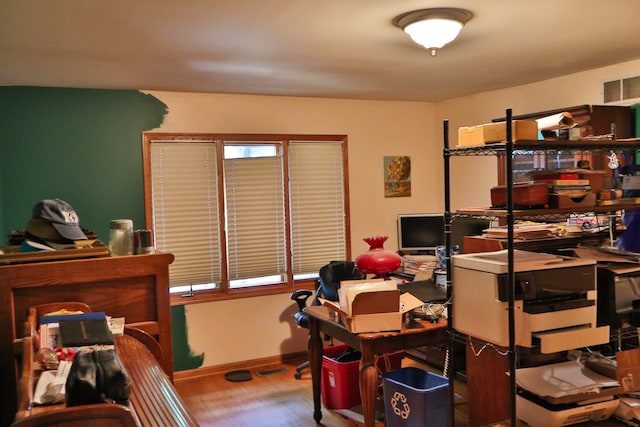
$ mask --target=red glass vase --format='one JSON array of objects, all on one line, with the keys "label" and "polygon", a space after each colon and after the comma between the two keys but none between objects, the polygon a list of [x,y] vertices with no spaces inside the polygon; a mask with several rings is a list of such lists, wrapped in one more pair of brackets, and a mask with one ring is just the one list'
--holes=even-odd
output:
[{"label": "red glass vase", "polygon": [[358,256],[355,260],[356,267],[361,273],[366,274],[385,275],[397,269],[401,265],[402,259],[396,252],[384,248],[384,242],[389,238],[386,236],[376,236],[362,239],[370,246],[368,251]]}]

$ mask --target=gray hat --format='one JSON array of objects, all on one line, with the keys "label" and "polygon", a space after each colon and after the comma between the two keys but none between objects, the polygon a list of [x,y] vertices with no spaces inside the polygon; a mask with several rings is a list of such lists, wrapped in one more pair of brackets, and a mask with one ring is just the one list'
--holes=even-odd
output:
[{"label": "gray hat", "polygon": [[57,231],[64,237],[70,240],[86,240],[87,236],[83,232],[79,224],[79,217],[71,206],[65,201],[58,199],[46,199],[37,203],[33,209],[33,218],[39,218],[50,222]]}]

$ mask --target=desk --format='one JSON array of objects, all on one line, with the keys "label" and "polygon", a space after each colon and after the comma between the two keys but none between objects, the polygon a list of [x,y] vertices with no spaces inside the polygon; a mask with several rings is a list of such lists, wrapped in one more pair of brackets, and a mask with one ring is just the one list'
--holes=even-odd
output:
[{"label": "desk", "polygon": [[39,406],[32,403],[33,395],[32,391],[40,372],[35,370],[33,353],[34,345],[32,336],[23,337],[23,363],[20,384],[20,402],[16,416],[15,427],[26,425],[44,425],[45,420],[52,425],[65,425],[73,422],[73,425],[122,426],[152,427],[159,426],[198,426],[196,420],[188,411],[160,364],[162,357],[160,344],[149,335],[138,329],[125,327],[125,335],[115,337],[115,347],[122,364],[129,375],[131,382],[129,405],[120,405],[113,403],[101,403],[68,407],[63,403]]},{"label": "desk", "polygon": [[[173,377],[173,359],[169,297],[169,266],[175,257],[171,254],[158,252],[153,254],[79,259],[4,265],[0,266],[0,351],[0,372],[5,390],[17,390],[18,370],[24,326],[30,307],[46,303],[68,301],[84,302],[95,311],[103,311],[114,317],[125,317],[128,326],[141,329],[155,337],[159,343],[164,357],[163,369],[172,381]],[[17,410],[16,393],[7,392],[0,395],[0,426],[10,425]]]},{"label": "desk", "polygon": [[373,427],[375,423],[375,402],[378,383],[377,369],[375,363],[375,356],[379,354],[442,342],[446,340],[447,332],[447,323],[443,318],[436,324],[425,321],[412,322],[410,326],[400,331],[355,334],[349,331],[328,308],[321,306],[311,306],[304,309],[309,316],[309,357],[311,368],[314,405],[314,419],[318,424],[322,418],[321,407],[321,375],[323,348],[323,341],[320,335],[321,331],[362,352],[360,367],[360,388],[365,427]]}]

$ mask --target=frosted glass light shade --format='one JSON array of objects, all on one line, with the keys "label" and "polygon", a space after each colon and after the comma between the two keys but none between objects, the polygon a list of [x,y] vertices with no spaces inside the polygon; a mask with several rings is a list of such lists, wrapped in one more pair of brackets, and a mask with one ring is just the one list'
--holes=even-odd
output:
[{"label": "frosted glass light shade", "polygon": [[407,33],[416,43],[421,45],[430,50],[431,55],[434,56],[439,49],[456,38],[464,25],[472,18],[473,14],[467,10],[454,8],[432,8],[412,11],[402,14],[393,19],[393,23]]},{"label": "frosted glass light shade", "polygon": [[462,22],[445,19],[430,19],[413,23],[406,26],[404,30],[414,41],[428,49],[437,48],[441,48],[446,44],[452,41],[456,38],[463,26]]}]

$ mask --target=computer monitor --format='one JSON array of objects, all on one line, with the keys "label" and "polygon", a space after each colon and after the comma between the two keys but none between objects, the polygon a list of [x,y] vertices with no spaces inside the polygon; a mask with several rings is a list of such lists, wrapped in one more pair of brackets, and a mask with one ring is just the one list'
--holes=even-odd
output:
[{"label": "computer monitor", "polygon": [[426,213],[423,214],[399,214],[397,219],[398,233],[398,251],[403,252],[426,253],[433,254],[437,245],[444,245],[444,214]]},{"label": "computer monitor", "polygon": [[452,219],[450,230],[451,230],[450,241],[451,245],[459,245],[459,253],[464,253],[464,236],[478,236],[483,234],[483,231],[491,226],[491,220],[482,218],[458,216]]}]

